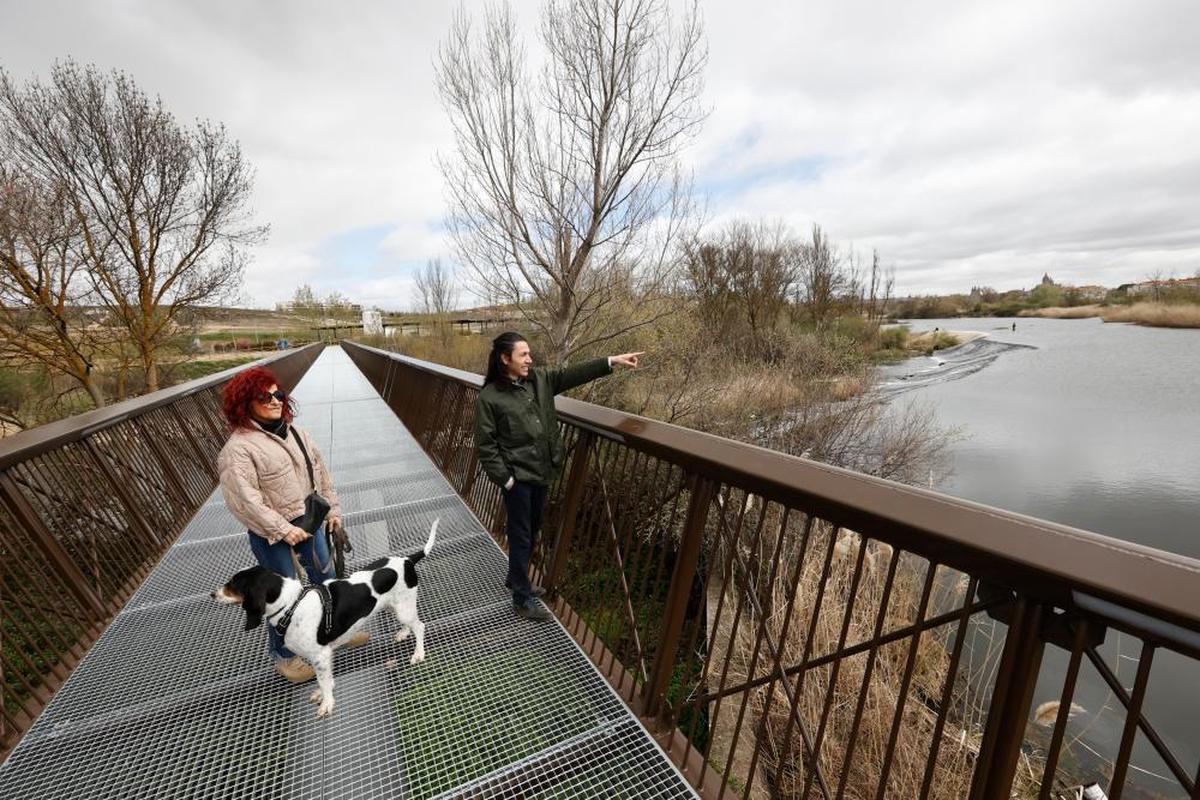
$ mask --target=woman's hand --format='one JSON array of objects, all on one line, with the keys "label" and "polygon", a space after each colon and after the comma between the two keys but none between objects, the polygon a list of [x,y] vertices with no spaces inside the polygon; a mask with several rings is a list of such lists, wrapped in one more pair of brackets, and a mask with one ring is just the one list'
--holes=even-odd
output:
[{"label": "woman's hand", "polygon": [[636,369],[639,365],[639,357],[644,354],[644,351],[611,356],[611,364],[620,364],[627,367]]},{"label": "woman's hand", "polygon": [[341,516],[328,516],[326,520],[326,528],[332,533],[337,533],[343,529],[343,522]]},{"label": "woman's hand", "polygon": [[282,539],[290,546],[295,546],[310,538],[312,535],[303,529],[293,525],[291,529]]}]

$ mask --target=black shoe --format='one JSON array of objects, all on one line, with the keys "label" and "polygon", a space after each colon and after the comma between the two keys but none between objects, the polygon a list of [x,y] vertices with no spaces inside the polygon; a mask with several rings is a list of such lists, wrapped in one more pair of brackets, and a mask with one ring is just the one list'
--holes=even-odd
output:
[{"label": "black shoe", "polygon": [[527,606],[514,606],[515,613],[522,618],[534,621],[549,621],[553,619],[553,615],[540,604],[532,603]]},{"label": "black shoe", "polygon": [[[540,586],[531,584],[532,593],[532,597],[537,598],[541,598],[545,596],[546,590]],[[506,579],[504,584],[506,589],[511,591],[512,587],[510,581]]]}]

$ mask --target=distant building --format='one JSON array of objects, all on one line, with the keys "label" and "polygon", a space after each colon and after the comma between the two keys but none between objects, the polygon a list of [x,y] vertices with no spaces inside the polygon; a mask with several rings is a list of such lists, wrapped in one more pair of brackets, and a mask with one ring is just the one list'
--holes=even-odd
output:
[{"label": "distant building", "polygon": [[1162,280],[1154,280],[1128,285],[1127,292],[1130,296],[1151,296],[1156,297],[1165,292],[1180,290],[1200,292],[1200,276],[1189,278]]},{"label": "distant building", "polygon": [[1041,281],[1041,285],[1048,286],[1055,285],[1055,283],[1048,273],[1044,273],[1044,275]]},{"label": "distant building", "polygon": [[1067,287],[1068,292],[1075,292],[1079,300],[1089,303],[1101,302],[1106,298],[1108,291],[1106,287],[1098,285],[1085,285],[1083,286]]}]

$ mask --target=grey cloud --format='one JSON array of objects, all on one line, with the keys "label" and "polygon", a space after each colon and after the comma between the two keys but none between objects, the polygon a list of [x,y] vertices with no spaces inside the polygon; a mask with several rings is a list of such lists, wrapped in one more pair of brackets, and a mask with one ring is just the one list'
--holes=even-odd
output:
[{"label": "grey cloud", "polygon": [[[714,222],[739,215],[784,219],[801,231],[817,221],[845,245],[879,248],[903,291],[961,290],[973,283],[1028,286],[1047,269],[1086,282],[1120,283],[1157,268],[1191,274],[1200,261],[1200,62],[1193,40],[1200,27],[1200,5],[1190,0],[1137,3],[1054,2],[969,3],[925,0],[901,3],[849,0],[797,4],[767,0],[709,1],[703,5],[710,45],[707,103],[713,112],[689,156],[698,179],[723,187],[708,205]],[[205,117],[225,122],[258,169],[255,208],[273,230],[247,278],[247,293],[264,305],[286,296],[301,281],[368,298],[393,298],[412,289],[405,266],[438,250],[444,196],[434,156],[450,146],[449,128],[434,90],[432,60],[454,8],[444,3],[242,2],[0,1],[0,65],[19,78],[46,71],[52,59],[66,56],[128,71],[182,119]],[[322,263],[323,245],[350,230],[383,225],[391,228],[374,273],[346,285],[333,264]],[[532,30],[537,2],[517,3],[524,29]],[[788,174],[793,164],[820,161],[813,174]]]}]

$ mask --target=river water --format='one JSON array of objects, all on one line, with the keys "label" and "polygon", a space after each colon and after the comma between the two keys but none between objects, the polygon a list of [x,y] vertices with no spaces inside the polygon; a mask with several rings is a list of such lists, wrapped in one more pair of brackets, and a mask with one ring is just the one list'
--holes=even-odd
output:
[{"label": "river water", "polygon": [[934,488],[972,500],[1200,559],[1200,330],[1151,328],[1086,320],[1017,319],[1015,332],[1009,319],[914,320],[912,330],[984,331],[988,337],[952,350],[885,369],[885,384],[906,396],[934,404],[941,425],[959,428],[963,437],[952,447],[949,477]]},{"label": "river water", "polygon": [[[981,319],[916,320],[909,324],[914,333],[933,329],[984,332],[986,337],[947,351],[881,368],[883,385],[900,403],[910,399],[933,405],[940,425],[957,428],[962,436],[951,446],[949,476],[933,487],[952,495],[1200,559],[1200,330],[1150,328],[1088,320],[1015,319]],[[1158,651],[1145,703],[1148,716],[1192,775],[1200,758],[1200,721],[1197,717],[1200,666],[1169,651]],[[1082,771],[1104,784],[1105,762],[1117,751],[1124,715],[1086,663],[1075,698],[1085,710],[1068,726],[1068,737],[1079,735],[1085,748],[1074,748]],[[1183,797],[1164,765],[1139,736],[1126,797]],[[1127,687],[1132,686],[1139,644],[1110,631],[1101,652]],[[1066,652],[1048,646],[1034,703],[1059,697],[1066,664]]]}]

